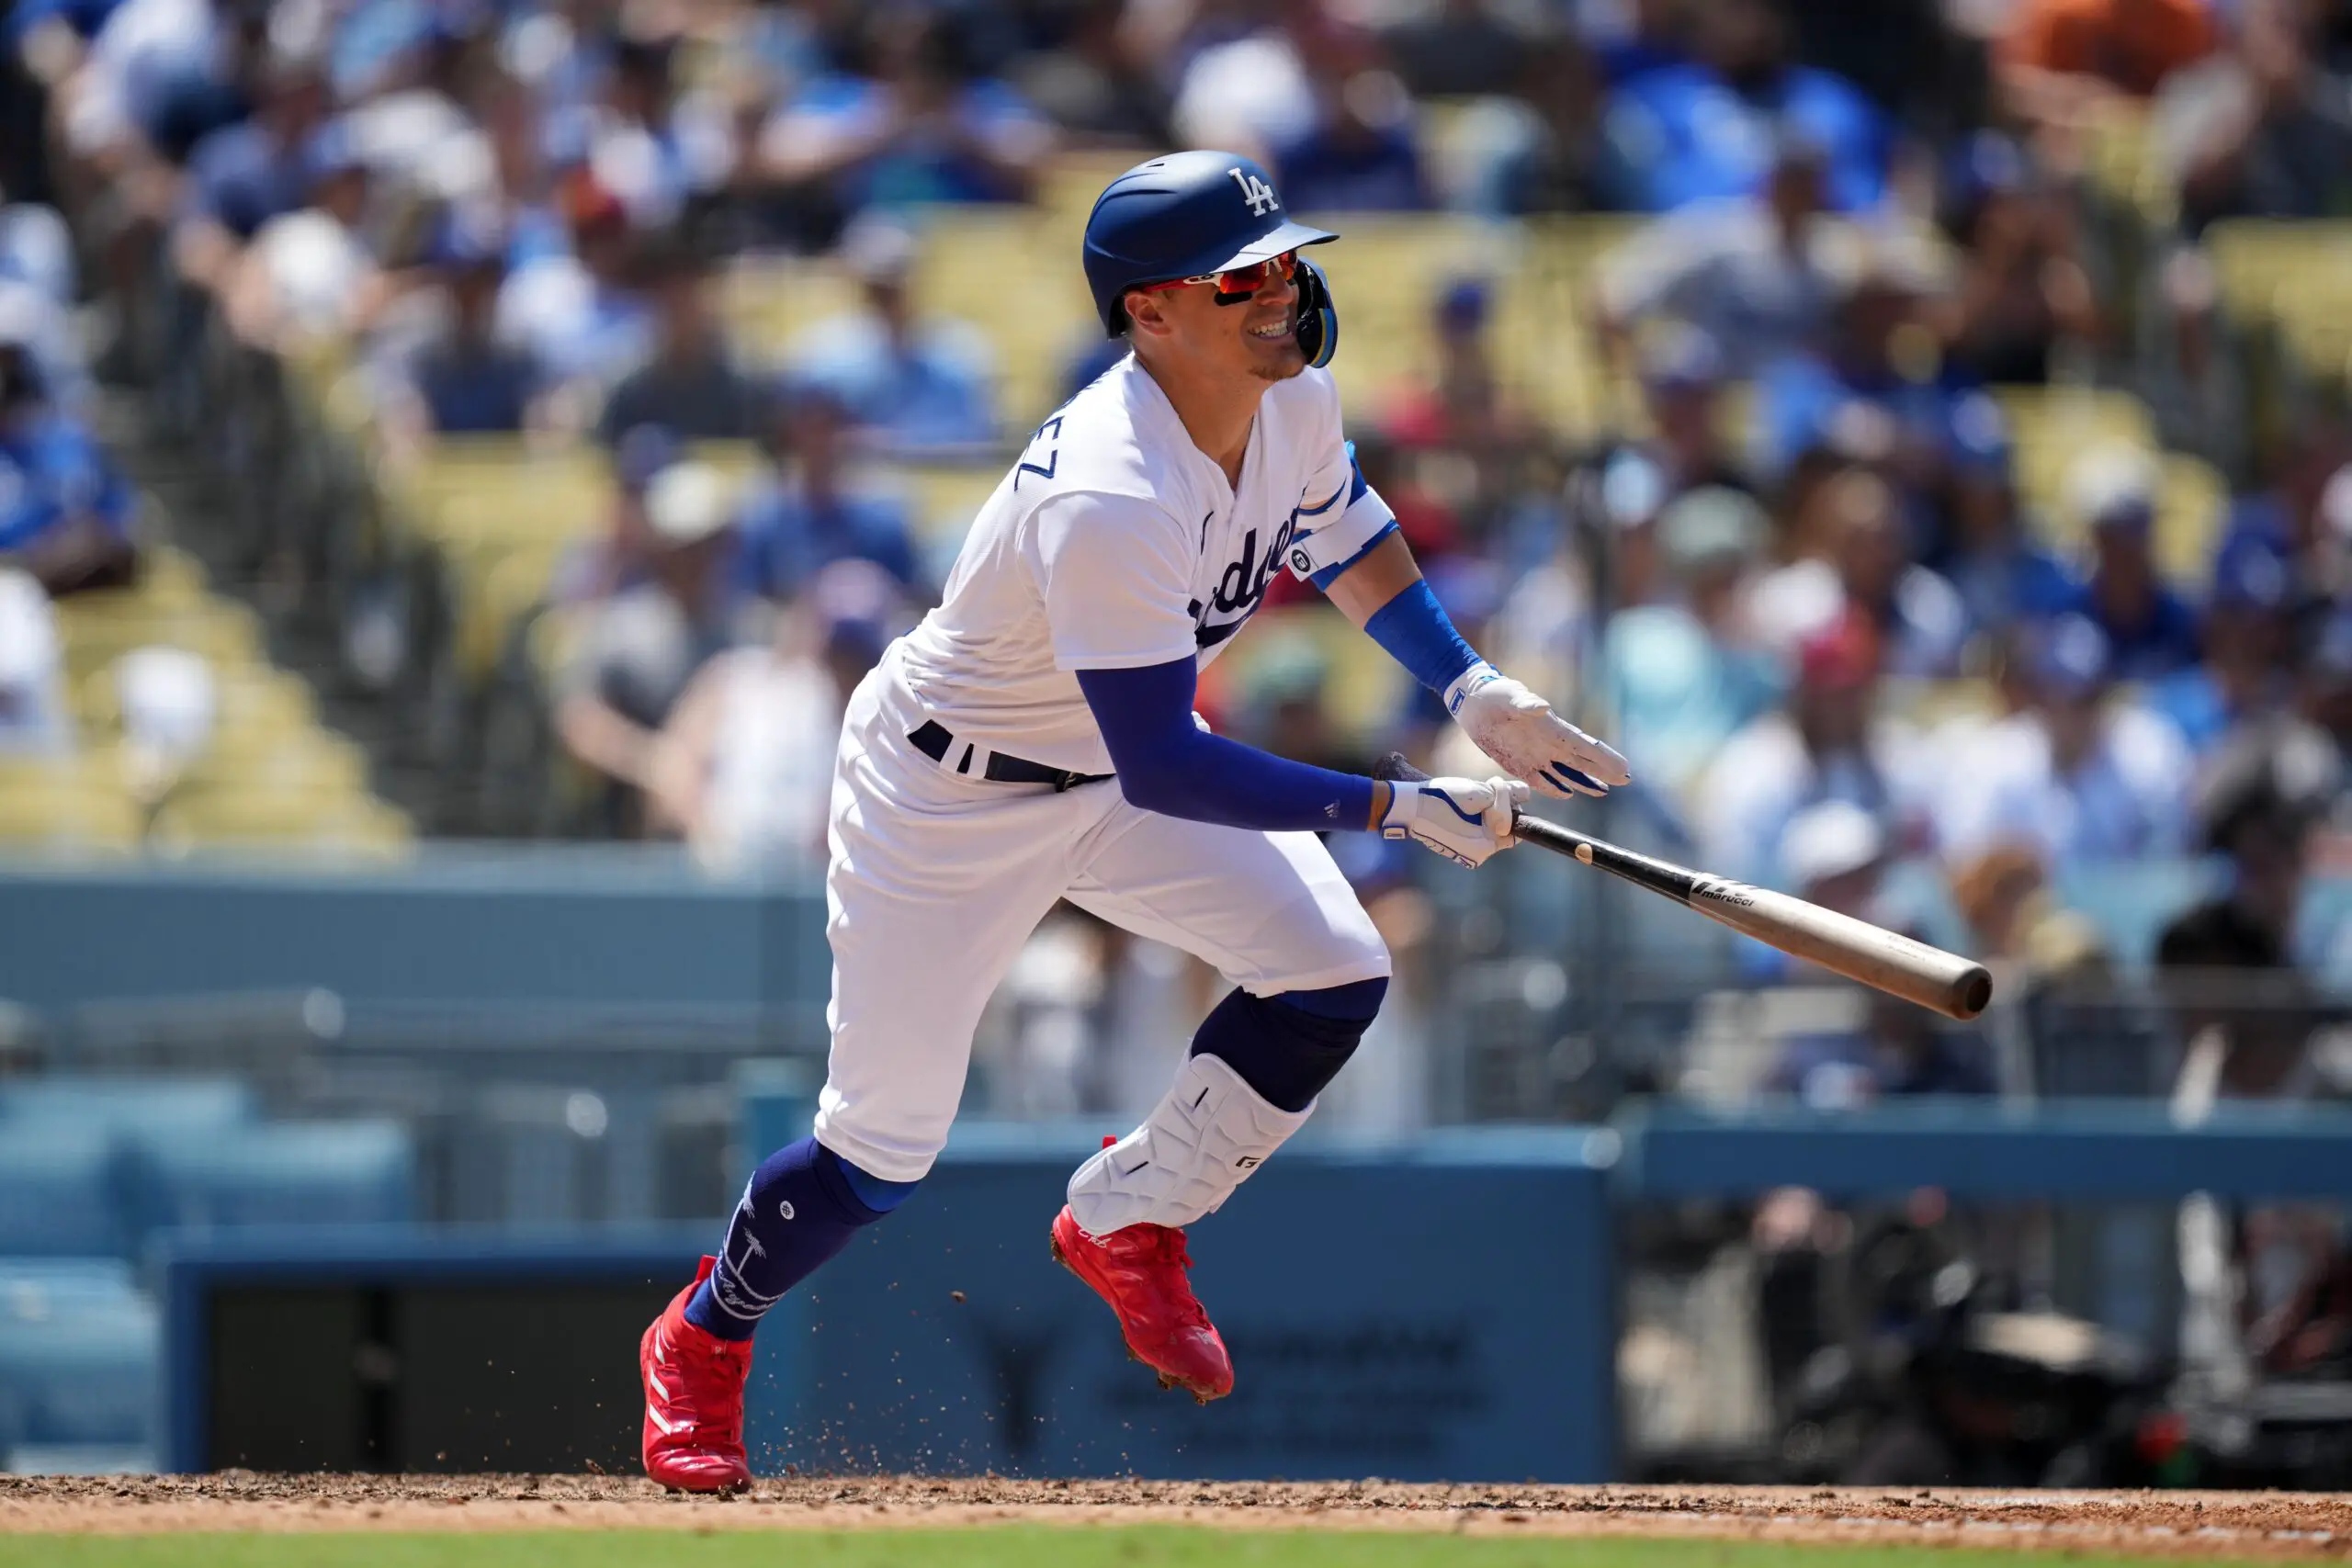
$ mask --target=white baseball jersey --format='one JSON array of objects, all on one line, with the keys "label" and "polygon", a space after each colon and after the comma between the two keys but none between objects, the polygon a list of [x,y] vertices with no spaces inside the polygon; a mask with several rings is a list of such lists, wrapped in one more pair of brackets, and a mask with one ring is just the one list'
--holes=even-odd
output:
[{"label": "white baseball jersey", "polygon": [[902,643],[897,666],[921,706],[958,739],[1056,767],[1106,773],[1112,763],[1074,674],[1081,670],[1146,667],[1195,655],[1204,668],[1257,608],[1276,570],[1304,577],[1352,558],[1394,519],[1374,493],[1348,505],[1351,465],[1342,439],[1339,394],[1328,372],[1315,368],[1270,387],[1259,404],[1237,488],[1193,442],[1163,391],[1132,355],[1099,378],[1044,424],[978,514],[937,606]]},{"label": "white baseball jersey", "polygon": [[[852,697],[837,757],[829,825],[828,936],[834,957],[831,1062],[815,1123],[820,1142],[864,1170],[891,1181],[919,1179],[944,1142],[960,1100],[972,1034],[984,1005],[1038,920],[1063,898],[1125,929],[1188,951],[1256,995],[1334,986],[1388,974],[1386,948],[1329,853],[1312,832],[1261,833],[1151,813],[1128,804],[1112,782],[1069,789],[989,782],[967,746],[1074,771],[1108,773],[1112,764],[1074,672],[1215,658],[1256,608],[1274,570],[1309,575],[1357,555],[1392,519],[1369,491],[1354,501],[1334,385],[1318,370],[1272,386],[1261,399],[1237,489],[1197,446],[1156,384],[1132,357],[1101,377],[1043,426],[978,517],[938,608],[893,646]],[[910,741],[925,722],[950,731],[956,749],[935,760]]]}]

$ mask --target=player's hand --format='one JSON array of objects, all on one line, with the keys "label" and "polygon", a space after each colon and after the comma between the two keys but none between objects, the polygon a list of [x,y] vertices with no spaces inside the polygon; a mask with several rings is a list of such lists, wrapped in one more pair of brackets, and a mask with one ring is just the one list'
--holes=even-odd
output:
[{"label": "player's hand", "polygon": [[1530,797],[1528,784],[1498,776],[1486,781],[1442,777],[1412,782],[1392,781],[1393,796],[1379,829],[1389,840],[1410,838],[1443,857],[1472,868],[1479,865],[1495,853],[1512,845],[1513,814]]},{"label": "player's hand", "polygon": [[1560,717],[1548,702],[1482,661],[1460,677],[1444,694],[1448,710],[1479,750],[1513,777],[1526,780],[1552,795],[1565,796],[1573,792],[1597,797],[1632,780],[1624,758],[1612,748]]}]

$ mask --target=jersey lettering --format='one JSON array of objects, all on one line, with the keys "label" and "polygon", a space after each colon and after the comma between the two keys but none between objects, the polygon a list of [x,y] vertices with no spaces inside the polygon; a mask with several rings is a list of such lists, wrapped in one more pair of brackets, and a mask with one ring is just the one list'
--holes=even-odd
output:
[{"label": "jersey lettering", "polygon": [[[1196,620],[1196,647],[1205,649],[1221,643],[1235,634],[1261,604],[1272,575],[1288,546],[1295,525],[1295,518],[1284,518],[1262,556],[1258,553],[1258,530],[1252,526],[1244,533],[1238,558],[1227,564],[1207,604],[1193,600],[1188,607]],[[1208,619],[1209,611],[1221,618]]]},{"label": "jersey lettering", "polygon": [[1253,217],[1262,217],[1271,211],[1279,210],[1279,202],[1272,188],[1262,179],[1254,175],[1248,174],[1238,165],[1227,170],[1229,176],[1235,179]]},{"label": "jersey lettering", "polygon": [[[1064,418],[1058,414],[1047,420],[1040,426],[1022,461],[1017,464],[1013,482],[1014,491],[1018,491],[1022,473],[1035,473],[1048,480],[1055,479],[1058,458],[1058,437]],[[1045,460],[1042,465],[1031,460],[1042,445],[1045,448]],[[1046,445],[1049,434],[1054,438],[1050,445]]]}]

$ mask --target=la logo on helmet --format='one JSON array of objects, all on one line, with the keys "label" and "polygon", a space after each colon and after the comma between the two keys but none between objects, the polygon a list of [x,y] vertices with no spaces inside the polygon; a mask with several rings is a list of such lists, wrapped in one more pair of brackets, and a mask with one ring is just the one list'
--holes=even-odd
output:
[{"label": "la logo on helmet", "polygon": [[1237,182],[1253,217],[1261,217],[1270,211],[1279,209],[1279,202],[1272,188],[1261,178],[1246,173],[1238,165],[1228,169],[1227,174]]}]

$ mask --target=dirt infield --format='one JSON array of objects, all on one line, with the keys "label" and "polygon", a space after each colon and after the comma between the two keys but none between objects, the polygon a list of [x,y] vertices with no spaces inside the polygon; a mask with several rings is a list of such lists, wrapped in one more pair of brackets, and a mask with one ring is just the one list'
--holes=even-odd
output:
[{"label": "dirt infield", "polygon": [[1261,1529],[1397,1529],[1506,1534],[1712,1537],[1746,1540],[1999,1546],[2155,1555],[2352,1560],[2352,1495],[2234,1493],[2002,1493],[1951,1490],[1823,1490],[1705,1487],[1427,1486],[1384,1483],[1181,1483],[893,1478],[770,1480],[739,1500],[669,1496],[644,1480],[594,1476],[269,1476],[232,1472],[207,1477],[0,1478],[0,1532],[144,1533],[180,1531],[487,1530],[528,1529],[849,1529],[1023,1522],[1087,1526],[1172,1523]]}]

